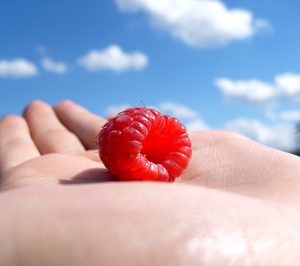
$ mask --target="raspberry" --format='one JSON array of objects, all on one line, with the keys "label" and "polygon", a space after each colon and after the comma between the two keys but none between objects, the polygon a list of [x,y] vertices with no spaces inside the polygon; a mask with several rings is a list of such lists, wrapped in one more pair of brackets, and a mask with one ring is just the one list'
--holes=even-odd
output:
[{"label": "raspberry", "polygon": [[141,107],[127,109],[121,112],[107,122],[102,128],[98,136],[99,150],[100,157],[107,169],[121,181],[130,180],[147,180],[173,182],[187,167],[192,153],[190,140],[184,127],[179,120],[162,114],[155,110]]}]

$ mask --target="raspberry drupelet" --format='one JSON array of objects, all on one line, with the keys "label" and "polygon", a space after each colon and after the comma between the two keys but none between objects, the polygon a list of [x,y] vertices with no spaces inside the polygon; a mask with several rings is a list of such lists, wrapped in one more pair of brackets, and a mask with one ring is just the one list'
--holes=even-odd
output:
[{"label": "raspberry drupelet", "polygon": [[191,143],[186,130],[182,123],[178,120],[162,114],[156,110],[143,107],[137,107],[133,108],[129,108],[121,112],[107,122],[102,128],[98,135],[99,151],[100,158],[108,170],[121,181],[125,181],[134,180],[174,182],[175,178],[181,175],[187,167],[192,154]]}]

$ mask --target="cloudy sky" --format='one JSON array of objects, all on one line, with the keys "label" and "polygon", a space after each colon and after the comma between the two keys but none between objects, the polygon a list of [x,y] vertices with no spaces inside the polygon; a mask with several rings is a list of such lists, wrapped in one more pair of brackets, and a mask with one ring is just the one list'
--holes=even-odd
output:
[{"label": "cloudy sky", "polygon": [[55,0],[49,1],[27,0],[0,0],[0,115],[21,112],[28,102],[34,99],[41,99],[52,104],[67,98],[76,101],[96,113],[105,116],[110,115],[128,106],[145,105],[157,108],[161,111],[179,117],[190,130],[213,129],[225,129],[239,132],[268,145],[283,149],[292,149],[294,145],[294,134],[295,122],[300,120],[300,31],[300,2],[296,0],[277,1],[271,0],[160,0],[95,0],[83,1]]}]

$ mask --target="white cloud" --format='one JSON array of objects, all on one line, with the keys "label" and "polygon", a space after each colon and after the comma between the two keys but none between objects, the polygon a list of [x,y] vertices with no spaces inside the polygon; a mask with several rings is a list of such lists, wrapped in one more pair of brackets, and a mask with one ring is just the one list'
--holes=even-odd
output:
[{"label": "white cloud", "polygon": [[267,109],[265,112],[265,117],[272,121],[277,121],[291,122],[295,123],[296,122],[300,122],[300,111],[298,110],[287,110],[279,112],[276,112],[271,109]]},{"label": "white cloud", "polygon": [[271,109],[266,109],[265,112],[265,117],[270,120],[273,121],[277,120],[277,113],[275,112]]},{"label": "white cloud", "polygon": [[45,70],[49,72],[52,72],[58,74],[64,74],[67,70],[67,65],[65,63],[61,62],[56,62],[51,59],[52,58],[46,57],[42,59],[42,65]]},{"label": "white cloud", "polygon": [[283,95],[287,97],[291,97],[300,96],[300,74],[286,73],[284,74],[282,74],[275,77],[275,82],[276,86],[280,89]]},{"label": "white cloud", "polygon": [[22,78],[35,76],[38,74],[38,70],[35,64],[24,59],[20,59],[8,60],[2,59],[4,60],[0,60],[0,78],[10,77],[15,78]]},{"label": "white cloud", "polygon": [[186,105],[179,103],[168,101],[159,104],[157,108],[160,112],[169,114],[170,116],[175,117],[183,122],[188,130],[204,130],[209,128],[205,121],[201,118],[199,113],[195,110]]},{"label": "white cloud", "polygon": [[142,11],[148,15],[153,25],[170,33],[173,37],[182,41],[188,45],[198,47],[224,45],[234,40],[240,40],[248,38],[252,36],[259,30],[269,28],[270,24],[265,19],[256,19],[250,11],[243,9],[228,9],[223,2],[219,0],[161,0],[157,1],[149,0],[115,0],[120,10],[126,12],[137,12]]},{"label": "white cloud", "polygon": [[269,102],[276,98],[276,92],[272,86],[266,83],[257,80],[237,81],[233,81],[229,79],[225,78],[220,78],[215,81],[215,84],[225,96],[235,99],[248,102],[255,103],[262,103]]},{"label": "white cloud", "polygon": [[224,96],[234,99],[251,103],[260,104],[273,102],[282,100],[286,100],[291,101],[300,100],[300,74],[286,73],[275,76],[273,83],[267,83],[262,81],[256,80],[239,80],[235,81],[227,78],[219,78],[215,80],[215,84],[218,89],[222,92]]},{"label": "white cloud", "polygon": [[295,145],[295,131],[293,125],[287,124],[273,124],[272,126],[268,126],[257,120],[253,120],[245,118],[240,118],[233,121],[229,122],[225,125],[225,129],[231,131],[244,135],[254,140],[273,147],[285,150],[290,150],[294,149]]},{"label": "white cloud", "polygon": [[279,119],[280,119],[284,121],[295,122],[300,122],[300,111],[295,110],[292,110],[288,111],[284,111],[278,114],[280,115],[278,115]]},{"label": "white cloud", "polygon": [[97,50],[93,50],[89,52],[84,56],[79,59],[79,64],[84,67],[89,71],[106,70],[111,70],[116,72],[120,72],[128,70],[140,70],[145,68],[148,63],[148,59],[146,55],[140,52],[136,52],[128,53],[124,52],[118,45],[112,45],[101,51]]},{"label": "white cloud", "polygon": [[197,118],[198,115],[196,111],[185,105],[179,103],[171,102],[162,102],[158,107],[162,112],[166,112],[170,113],[170,115],[175,117],[179,119],[192,119]]},{"label": "white cloud", "polygon": [[108,106],[105,110],[105,114],[109,117],[117,115],[118,113],[130,107],[130,105],[126,104],[122,104],[120,105],[112,105]]},{"label": "white cloud", "polygon": [[205,130],[210,128],[209,127],[202,119],[198,118],[196,119],[191,120],[186,123],[185,124],[186,128],[191,131],[201,130]]}]

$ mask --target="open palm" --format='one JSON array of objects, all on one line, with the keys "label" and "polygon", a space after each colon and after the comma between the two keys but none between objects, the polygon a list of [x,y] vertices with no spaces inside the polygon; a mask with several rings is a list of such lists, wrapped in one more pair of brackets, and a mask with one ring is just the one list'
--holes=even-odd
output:
[{"label": "open palm", "polygon": [[[69,101],[65,101],[52,108],[43,102],[35,101],[24,111],[24,118],[17,116],[10,116],[2,120],[0,126],[0,156],[1,190],[6,191],[0,194],[0,208],[10,220],[23,213],[23,218],[33,222],[18,223],[18,230],[23,232],[17,241],[22,260],[29,265],[166,265],[198,265],[202,262],[208,264],[249,264],[267,262],[277,262],[280,258],[283,263],[296,262],[300,245],[299,236],[300,216],[298,212],[300,205],[300,158],[264,146],[236,134],[219,131],[190,132],[193,148],[193,155],[190,165],[183,175],[173,184],[146,182],[114,182],[113,178],[105,169],[98,156],[95,141],[98,132],[105,120],[88,112],[83,108]],[[0,235],[9,229],[11,225],[0,221]],[[8,251],[0,256],[8,261],[13,258],[7,247]],[[26,238],[34,239],[33,244],[22,246]],[[37,231],[34,225],[37,223],[45,225]],[[47,235],[47,244],[42,247],[37,243],[44,242]],[[276,255],[272,253],[273,248],[280,248]],[[69,252],[67,257],[64,251],[67,245]],[[53,251],[50,256],[47,251],[50,246]],[[282,247],[283,239],[287,244]]]}]

